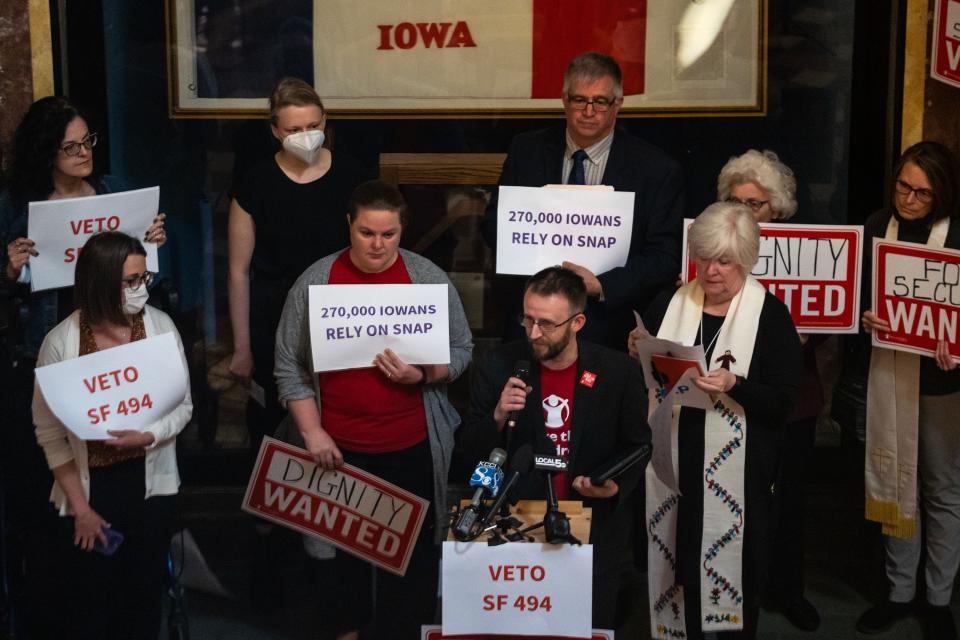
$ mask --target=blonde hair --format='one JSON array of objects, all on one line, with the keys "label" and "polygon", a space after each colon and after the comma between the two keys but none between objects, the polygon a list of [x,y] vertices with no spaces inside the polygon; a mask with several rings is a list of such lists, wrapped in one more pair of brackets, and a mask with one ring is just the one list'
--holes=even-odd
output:
[{"label": "blonde hair", "polygon": [[271,93],[269,100],[269,117],[272,124],[276,125],[278,111],[287,106],[303,106],[316,105],[322,113],[326,113],[321,99],[312,86],[299,78],[285,77],[279,81]]},{"label": "blonde hair", "polygon": [[736,263],[745,275],[749,273],[758,260],[760,229],[749,208],[737,203],[718,202],[710,205],[695,219],[688,232],[688,247],[690,255],[693,259],[710,260],[726,257]]}]

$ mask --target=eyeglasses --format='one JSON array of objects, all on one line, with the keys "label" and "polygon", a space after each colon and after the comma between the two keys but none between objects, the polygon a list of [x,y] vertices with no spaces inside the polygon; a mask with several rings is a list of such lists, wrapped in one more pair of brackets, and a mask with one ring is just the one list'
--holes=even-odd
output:
[{"label": "eyeglasses", "polygon": [[156,273],[147,271],[142,274],[133,275],[122,279],[122,283],[124,284],[125,288],[136,289],[142,284],[144,284],[149,287],[153,282],[156,276]]},{"label": "eyeglasses", "polygon": [[910,184],[898,179],[895,183],[895,189],[897,193],[903,196],[909,197],[912,192],[918,201],[923,204],[929,204],[932,200],[934,195],[932,189],[922,188],[915,188]]},{"label": "eyeglasses", "polygon": [[612,105],[617,102],[617,98],[597,97],[591,100],[583,96],[575,95],[567,97],[567,101],[571,108],[577,111],[582,111],[586,109],[588,105],[593,105],[594,111],[598,113],[603,113],[608,111]]},{"label": "eyeglasses", "polygon": [[536,319],[530,316],[522,314],[518,315],[518,321],[527,331],[531,331],[534,325],[539,326],[541,333],[548,334],[553,332],[563,325],[569,322],[583,312],[577,312],[564,321],[557,323],[548,320]]},{"label": "eyeglasses", "polygon": [[739,204],[746,206],[753,211],[759,211],[764,206],[768,204],[769,200],[759,200],[751,198],[744,200],[731,196],[724,201],[728,203]]},{"label": "eyeglasses", "polygon": [[64,144],[59,149],[69,156],[76,156],[80,154],[81,146],[89,150],[96,146],[98,139],[98,133],[89,133],[80,141],[71,141]]}]

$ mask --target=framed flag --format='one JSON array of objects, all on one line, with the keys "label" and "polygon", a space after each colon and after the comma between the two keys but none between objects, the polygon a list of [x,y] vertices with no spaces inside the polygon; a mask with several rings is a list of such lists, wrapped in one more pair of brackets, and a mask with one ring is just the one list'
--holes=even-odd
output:
[{"label": "framed flag", "polygon": [[589,50],[614,56],[623,70],[624,101],[621,116],[761,115],[766,107],[766,0],[609,0],[598,4],[574,0],[489,0],[472,3],[452,0],[340,0],[167,0],[168,66],[172,117],[253,117],[266,113],[268,91],[278,79],[290,74],[312,81],[330,111],[340,118],[409,117],[538,117],[559,115],[563,70],[575,55]]}]

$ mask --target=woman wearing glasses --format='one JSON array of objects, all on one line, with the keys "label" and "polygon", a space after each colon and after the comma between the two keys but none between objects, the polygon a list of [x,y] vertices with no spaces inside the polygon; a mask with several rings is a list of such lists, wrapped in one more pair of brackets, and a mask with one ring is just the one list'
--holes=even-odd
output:
[{"label": "woman wearing glasses", "polygon": [[[800,334],[804,357],[803,378],[795,406],[783,430],[785,456],[782,460],[777,484],[779,509],[775,529],[775,546],[781,551],[772,557],[764,605],[780,611],[794,626],[806,631],[816,630],[820,623],[819,612],[804,595],[804,536],[805,502],[803,480],[806,475],[807,461],[813,451],[817,420],[824,406],[824,397],[814,350],[829,336]],[[717,196],[719,201],[742,204],[748,207],[758,223],[785,222],[797,211],[796,182],[793,171],[772,151],[750,149],[741,155],[732,157],[722,168],[717,181]]]},{"label": "woman wearing glasses", "polygon": [[[55,479],[50,498],[61,517],[60,541],[72,541],[74,549],[62,558],[66,589],[58,612],[73,638],[157,638],[160,625],[161,597],[166,553],[173,527],[179,479],[175,450],[175,439],[191,418],[192,406],[188,383],[184,400],[168,414],[142,431],[123,429],[109,432],[111,439],[84,441],[72,435],[52,413],[37,385],[34,392],[33,413],[36,435]],[[146,253],[139,240],[118,232],[105,232],[90,237],[77,261],[74,290],[77,309],[46,336],[39,351],[38,366],[49,365],[165,333],[175,334],[185,372],[188,366],[174,322],[165,313],[145,305],[152,274],[146,271]],[[111,556],[101,552],[111,532],[122,533],[123,541]]]},{"label": "woman wearing glasses", "polygon": [[[426,258],[399,248],[406,208],[402,194],[393,186],[377,180],[363,183],[353,191],[347,218],[350,246],[316,262],[303,273],[289,292],[277,332],[275,371],[279,393],[305,442],[305,448],[325,470],[349,463],[427,499],[430,504],[404,578],[378,570],[372,602],[372,565],[338,550],[327,582],[332,585],[328,626],[339,640],[354,640],[372,618],[374,639],[417,638],[422,623],[433,621],[436,602],[439,550],[437,544],[445,537],[447,476],[459,417],[447,398],[446,385],[466,371],[472,352],[472,337],[459,296],[444,272]],[[377,355],[367,368],[314,373],[310,342],[308,292],[311,285],[405,284],[441,284],[447,286],[450,360],[447,364],[414,365],[405,362],[390,348]]]},{"label": "woman wearing glasses", "polygon": [[[917,606],[934,638],[956,638],[956,627],[949,608],[954,580],[960,561],[960,481],[956,472],[960,464],[960,442],[956,428],[960,404],[960,374],[944,340],[939,343],[935,357],[925,357],[874,347],[871,352],[867,395],[866,456],[866,518],[883,523],[886,556],[885,569],[890,586],[887,601],[866,611],[858,621],[857,630],[871,635],[889,629],[897,620],[913,614],[922,534],[926,542],[925,580],[926,606]],[[920,142],[905,150],[894,168],[895,181],[891,206],[872,214],[864,224],[863,308],[862,324],[866,333],[891,329],[870,307],[872,275],[871,251],[873,237],[912,242],[938,248],[960,249],[960,177],[957,157],[947,148],[935,142]],[[903,480],[906,491],[893,486],[896,502],[887,501],[888,478],[877,461],[895,458],[894,468],[907,469]]]}]

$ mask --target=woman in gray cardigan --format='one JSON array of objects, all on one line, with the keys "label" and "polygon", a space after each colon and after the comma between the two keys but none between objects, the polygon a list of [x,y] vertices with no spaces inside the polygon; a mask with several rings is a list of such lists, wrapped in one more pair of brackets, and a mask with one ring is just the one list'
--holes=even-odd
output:
[{"label": "woman in gray cardigan", "polygon": [[[338,553],[333,563],[331,617],[338,639],[351,639],[372,618],[376,638],[418,638],[420,624],[432,622],[436,605],[438,548],[446,522],[446,483],[459,417],[447,399],[446,384],[464,373],[471,359],[472,337],[459,296],[444,272],[428,259],[398,248],[406,206],[400,191],[384,182],[372,181],[360,185],[353,193],[348,217],[351,244],[347,250],[323,258],[305,271],[289,292],[277,333],[275,374],[281,401],[285,403],[310,453],[324,469],[332,469],[347,462],[430,500],[431,506],[404,578],[381,571],[377,577],[376,610],[370,605],[371,565],[345,553]],[[388,348],[376,357],[371,368],[315,374],[310,347],[308,291],[311,285],[340,284],[404,284],[448,284],[450,364],[409,365]]]}]

